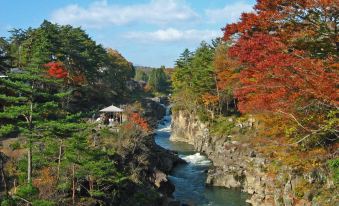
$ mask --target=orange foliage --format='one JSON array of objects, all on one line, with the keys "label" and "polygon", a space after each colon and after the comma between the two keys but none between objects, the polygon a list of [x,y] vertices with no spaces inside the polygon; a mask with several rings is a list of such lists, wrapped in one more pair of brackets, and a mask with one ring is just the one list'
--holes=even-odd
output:
[{"label": "orange foliage", "polygon": [[84,75],[82,74],[73,74],[75,75],[71,75],[70,79],[72,80],[73,84],[77,85],[81,85],[86,83],[86,79]]},{"label": "orange foliage", "polygon": [[234,70],[240,67],[240,62],[235,60],[235,59],[230,58],[227,54],[227,48],[223,47],[220,48],[217,48],[216,51],[214,59],[214,65],[215,71],[217,78],[217,85],[218,89],[223,90],[234,87],[236,86],[238,81],[239,81],[238,76],[238,74]]},{"label": "orange foliage", "polygon": [[52,196],[55,192],[55,188],[56,184],[57,181],[55,176],[51,170],[50,168],[44,168],[39,171],[39,175],[38,177],[33,179],[33,185],[39,189],[40,198],[48,198]]},{"label": "orange foliage", "polygon": [[44,65],[47,69],[48,67],[48,75],[55,78],[60,79],[68,80],[67,83],[68,84],[81,85],[85,83],[86,81],[86,79],[84,75],[80,72],[79,71],[75,71],[69,72],[66,68],[62,62],[49,62],[49,63]]},{"label": "orange foliage", "polygon": [[[246,35],[251,34],[254,30],[265,33],[273,32],[286,42],[299,36],[316,36],[320,28],[324,28],[328,31],[334,30],[336,25],[336,17],[339,6],[339,0],[292,0],[294,1],[286,0],[257,0],[257,3],[254,8],[256,13],[243,13],[241,17],[241,21],[237,23],[227,25],[224,30],[224,38],[229,39],[234,34],[238,33]],[[335,44],[337,36],[334,34],[329,35],[330,41]],[[320,17],[319,20],[316,18]]]},{"label": "orange foliage", "polygon": [[206,93],[202,95],[202,100],[203,102],[206,106],[210,105],[214,105],[218,103],[219,99],[219,97],[215,95],[208,93]]},{"label": "orange foliage", "polygon": [[251,37],[241,38],[236,45],[229,49],[230,56],[237,58],[244,64],[248,65],[247,69],[241,71],[240,76],[241,87],[237,89],[235,93],[239,101],[239,108],[241,112],[272,111],[280,110],[285,110],[289,111],[293,109],[297,101],[301,107],[309,103],[311,99],[315,99],[329,105],[338,105],[338,89],[336,88],[339,78],[336,70],[330,70],[322,60],[307,58],[298,58],[298,51],[291,53],[285,53],[287,46],[280,41],[280,38],[271,36],[266,34],[256,33]]},{"label": "orange foliage", "polygon": [[129,129],[133,128],[133,125],[135,125],[142,129],[145,132],[149,132],[151,130],[149,126],[149,125],[145,119],[141,117],[139,113],[134,112],[132,113],[128,116],[128,118],[129,122],[133,124],[128,124],[126,125],[127,129]]}]

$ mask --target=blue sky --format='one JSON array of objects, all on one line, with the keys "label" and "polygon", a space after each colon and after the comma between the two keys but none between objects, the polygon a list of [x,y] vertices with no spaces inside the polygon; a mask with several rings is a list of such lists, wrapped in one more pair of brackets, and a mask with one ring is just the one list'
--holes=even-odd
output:
[{"label": "blue sky", "polygon": [[237,21],[241,13],[245,11],[251,11],[256,0],[99,0],[95,1],[87,0],[1,0],[0,13],[0,36],[9,36],[7,31],[13,28],[19,28],[38,27],[44,19],[60,24],[70,24],[74,26],[81,26],[96,41],[104,46],[116,49],[130,61],[137,65],[159,67],[162,65],[169,67],[173,66],[174,62],[185,48],[193,50],[197,47],[202,40],[209,41],[214,38],[222,35],[221,28],[231,22]]}]

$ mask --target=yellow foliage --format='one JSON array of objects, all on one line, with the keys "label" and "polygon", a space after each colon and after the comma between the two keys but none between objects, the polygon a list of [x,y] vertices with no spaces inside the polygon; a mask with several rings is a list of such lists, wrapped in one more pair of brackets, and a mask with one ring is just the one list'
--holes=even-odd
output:
[{"label": "yellow foliage", "polygon": [[51,170],[51,169],[46,167],[46,168],[41,169],[39,172],[39,176],[33,180],[33,185],[39,189],[39,194],[44,196],[42,197],[39,198],[47,198],[54,194],[56,191],[55,187],[57,182],[56,176],[54,174]]}]

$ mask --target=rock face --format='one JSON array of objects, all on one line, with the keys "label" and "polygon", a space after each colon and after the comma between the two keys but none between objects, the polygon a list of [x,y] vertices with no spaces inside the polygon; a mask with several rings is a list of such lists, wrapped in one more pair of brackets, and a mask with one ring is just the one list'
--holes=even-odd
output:
[{"label": "rock face", "polygon": [[164,106],[159,103],[151,99],[145,98],[141,100],[141,104],[144,110],[143,116],[146,117],[147,122],[149,123],[152,128],[155,128],[157,125],[158,121],[162,119],[165,115],[166,114],[166,110]]},{"label": "rock face", "polygon": [[[309,174],[299,174],[291,168],[284,167],[279,171],[277,175],[273,176],[268,173],[266,166],[270,163],[268,159],[256,151],[252,149],[248,143],[243,143],[236,141],[232,141],[227,137],[213,137],[209,132],[207,125],[199,121],[195,116],[189,115],[182,111],[176,111],[172,116],[172,132],[171,141],[182,141],[194,145],[195,149],[206,154],[213,162],[213,167],[209,169],[206,183],[215,186],[221,186],[229,188],[242,188],[243,191],[252,195],[247,202],[255,206],[269,206],[274,205],[278,206],[307,205],[319,205],[312,197],[312,192],[304,194],[304,197],[296,197],[296,188],[304,181],[317,183],[326,179],[308,178]],[[237,127],[249,127],[253,125],[253,120],[245,124],[238,124]],[[319,170],[312,177],[325,176],[323,171]]]}]

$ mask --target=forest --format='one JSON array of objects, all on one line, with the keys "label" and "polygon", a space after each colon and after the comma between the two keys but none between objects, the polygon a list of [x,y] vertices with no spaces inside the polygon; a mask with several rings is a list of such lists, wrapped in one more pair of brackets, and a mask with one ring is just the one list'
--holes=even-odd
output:
[{"label": "forest", "polygon": [[[259,0],[255,6],[255,13],[243,13],[239,22],[226,25],[223,29],[224,37],[213,40],[211,44],[204,42],[194,51],[184,50],[176,64],[172,78],[174,110],[197,114],[200,120],[208,124],[210,129],[214,135],[231,137],[236,124],[227,120],[236,118],[239,122],[253,118],[257,123],[255,134],[248,135],[242,142],[248,142],[275,162],[269,172],[273,175],[277,174],[283,165],[288,165],[296,168],[301,174],[321,167],[328,168],[332,173],[336,187],[338,183],[338,124],[338,70],[338,54],[339,50],[338,37],[338,1],[273,1]],[[331,189],[323,189],[322,193],[331,196]],[[305,184],[303,190],[312,186]]]},{"label": "forest", "polygon": [[[287,141],[291,144],[298,144],[307,148],[318,147],[316,146],[327,147],[337,142],[338,122],[338,54],[337,11],[334,2],[328,1],[311,1],[304,4],[284,1],[272,3],[271,1],[259,1],[255,7],[258,14],[247,13],[243,14],[239,23],[227,25],[224,29],[224,37],[213,41],[210,45],[204,42],[193,53],[186,49],[177,61],[173,78],[174,101],[177,107],[195,110],[209,120],[214,120],[223,115],[240,114],[246,114],[261,115],[276,119],[271,127],[280,127],[278,132],[286,131],[285,136],[292,137]],[[271,135],[280,138],[283,134],[276,133]],[[184,102],[189,99],[195,102]]]},{"label": "forest", "polygon": [[[147,135],[150,130],[148,123],[141,116],[140,103],[135,103],[137,108],[130,111],[127,121],[121,128],[119,133],[113,133],[108,130],[97,130],[97,125],[89,121],[99,109],[111,104],[133,103],[138,96],[147,95],[143,88],[133,87],[133,80],[135,73],[135,69],[132,63],[127,61],[118,51],[110,48],[106,49],[91,39],[82,29],[69,26],[61,26],[45,20],[38,28],[30,28],[26,30],[14,29],[8,39],[2,38],[0,48],[1,65],[0,69],[2,76],[0,80],[0,133],[2,150],[0,154],[1,184],[1,205],[53,205],[57,203],[63,205],[70,205],[80,201],[91,202],[87,199],[81,200],[81,196],[103,199],[105,195],[110,196],[112,203],[119,200],[119,185],[127,178],[122,169],[117,169],[115,153],[119,144],[111,139],[127,138],[134,135],[141,136]],[[162,70],[157,70],[150,74],[149,92],[166,90],[168,78]],[[100,145],[96,141],[97,136],[101,136]]]}]

